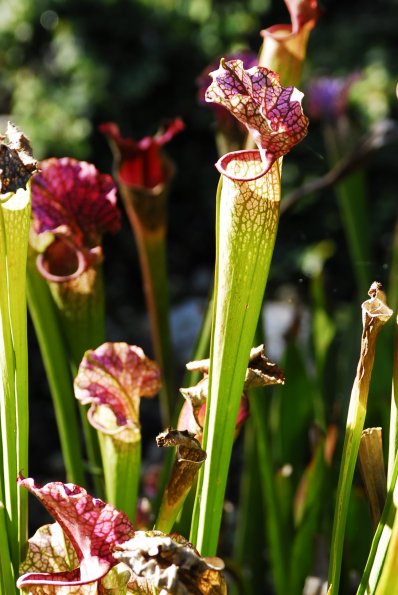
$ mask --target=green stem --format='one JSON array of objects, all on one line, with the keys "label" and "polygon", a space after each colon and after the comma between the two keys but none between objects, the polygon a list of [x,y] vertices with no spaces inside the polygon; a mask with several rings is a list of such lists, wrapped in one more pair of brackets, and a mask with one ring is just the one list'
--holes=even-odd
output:
[{"label": "green stem", "polygon": [[86,485],[83,467],[83,460],[78,420],[67,351],[56,309],[46,281],[37,272],[34,262],[28,262],[28,271],[27,284],[29,311],[34,325],[52,398],[60,441],[66,473],[67,481],[82,486]]},{"label": "green stem", "polygon": [[[213,297],[211,297],[208,303],[197,343],[194,350],[194,354],[192,360],[195,361],[207,358],[209,353],[212,322],[213,310]],[[187,371],[184,377],[183,386],[193,386],[198,383],[202,376],[201,371]]]},{"label": "green stem", "polygon": [[162,371],[162,387],[160,391],[160,402],[162,422],[164,427],[169,426],[172,418],[175,403],[174,370],[169,322],[169,301],[166,260],[165,235],[163,228],[153,233],[146,233],[141,226],[135,225],[135,234],[140,260],[147,306],[151,322],[151,331],[155,358]]},{"label": "green stem", "polygon": [[6,512],[3,504],[0,500],[0,593],[6,595],[13,595],[17,590],[15,586],[15,580],[13,567],[11,562],[7,532]]},{"label": "green stem", "polygon": [[89,269],[76,279],[70,282],[50,283],[51,292],[58,308],[61,322],[70,354],[72,373],[76,372],[86,351],[90,349],[95,349],[105,342],[105,312],[103,279],[101,266]]},{"label": "green stem", "polygon": [[135,522],[141,466],[141,440],[140,438],[134,442],[124,442],[102,432],[99,432],[100,444],[102,456],[104,463],[105,488],[106,492],[106,501],[112,504],[118,509],[124,511],[128,516],[133,524]]},{"label": "green stem", "polygon": [[396,512],[396,508],[398,504],[397,500],[394,502],[395,506],[395,517],[393,522],[390,540],[386,557],[379,581],[376,590],[376,595],[383,595],[397,593],[398,556],[398,515]]},{"label": "green stem", "polygon": [[[127,212],[136,240],[143,280],[146,303],[151,323],[151,330],[153,347],[155,359],[160,367],[162,376],[162,386],[159,392],[161,416],[162,424],[164,428],[174,424],[178,418],[178,411],[176,407],[176,401],[174,379],[174,367],[169,320],[169,301],[165,238],[165,226],[161,225],[152,231],[146,229],[146,223],[142,221],[129,201],[125,201]],[[169,449],[165,456],[158,488],[153,507],[156,517],[170,472],[173,461],[173,454]]]},{"label": "green stem", "polygon": [[17,458],[17,409],[14,379],[15,375],[15,360],[9,312],[8,295],[9,297],[7,262],[7,238],[2,205],[0,205],[0,278],[2,286],[0,293],[0,368],[1,372],[0,393],[0,414],[2,438],[3,470],[3,483],[2,487],[7,527],[7,533],[12,563],[15,575],[18,571],[19,564],[18,531],[18,502],[16,478],[18,473]]},{"label": "green stem", "polygon": [[[258,505],[258,496],[261,490],[261,483],[259,471],[260,467],[259,456],[253,419],[253,415],[245,422],[244,431],[243,458],[244,462],[240,481],[239,496],[239,504],[237,522],[235,533],[233,559],[241,571],[244,578],[245,592],[249,595],[257,593],[260,585],[264,584],[264,564],[263,555],[265,542],[263,532],[258,529],[263,526],[263,507]],[[231,590],[231,595],[238,592],[236,588]]]},{"label": "green stem", "polygon": [[389,439],[388,460],[387,487],[391,486],[392,478],[392,473],[397,452],[398,452],[398,316],[396,319],[394,344],[393,365],[392,392],[391,397],[390,420]]},{"label": "green stem", "polygon": [[[390,419],[388,461],[387,486],[391,486],[391,477],[396,454],[398,451],[398,318],[397,316],[395,327],[394,353],[393,358],[393,373],[391,398]],[[389,302],[394,312],[397,312],[398,304],[398,220],[394,232],[392,252],[390,276],[389,281]]]},{"label": "green stem", "polygon": [[9,543],[14,573],[18,574],[19,562],[24,556],[27,538],[27,497],[16,487],[16,478],[19,472],[28,473],[28,373],[26,303],[26,264],[31,205],[30,196],[30,185],[25,189],[20,189],[16,193],[7,195],[0,205],[0,278],[2,282],[2,289],[0,299],[0,325],[1,329],[0,362],[3,390],[0,406],[1,410],[0,416],[3,446],[3,485],[4,501],[7,513]]},{"label": "green stem", "polygon": [[[203,447],[208,457],[200,471],[190,539],[203,555],[212,555],[216,553],[229,465],[232,449],[235,425],[249,356],[260,312],[277,230],[279,209],[280,173],[277,162],[266,175],[251,181],[239,181],[223,176],[217,195],[217,247],[214,310],[209,373],[209,392],[203,442]],[[232,165],[236,174],[241,164],[240,157],[232,158],[237,160]],[[254,159],[248,167],[254,167]]]},{"label": "green stem", "polygon": [[[124,182],[118,169],[119,184],[126,212],[135,237],[140,263],[147,309],[150,317],[153,348],[155,358],[161,369],[162,377],[162,388],[160,392],[160,405],[163,427],[169,426],[173,417],[173,413],[175,402],[174,369],[170,328],[169,321],[169,297],[166,258],[167,200],[169,187],[167,182],[159,184],[156,188],[151,189],[144,187],[130,186]],[[173,169],[168,160],[164,159],[163,166],[172,175]],[[116,154],[119,162],[120,154],[118,148]]]},{"label": "green stem", "polygon": [[[99,438],[97,430],[89,423],[87,416],[89,406],[80,405],[79,410],[81,425],[82,428],[87,455],[88,462],[87,469],[92,479],[97,497],[105,499],[104,477],[103,464],[99,442]],[[72,363],[71,368],[73,377],[77,375],[77,367]]]},{"label": "green stem", "polygon": [[320,531],[321,512],[327,500],[328,466],[326,459],[326,442],[329,438],[326,436],[325,440],[321,438],[317,445],[309,463],[304,471],[297,488],[293,504],[294,519],[294,532],[292,536],[290,548],[288,593],[302,593],[306,578],[314,566],[314,558],[316,539]]},{"label": "green stem", "polygon": [[[271,572],[277,593],[284,593],[287,585],[285,578],[288,558],[287,548],[283,546],[282,535],[286,544],[286,533],[276,491],[275,476],[269,439],[269,395],[264,387],[247,392],[251,414],[244,427],[244,464],[240,490],[238,524],[236,531],[235,552],[234,558],[241,568],[246,566],[249,572],[244,572],[246,590],[250,594],[258,593],[264,583],[264,552],[266,541],[269,547]],[[256,346],[265,342],[262,320],[260,316],[255,338]],[[263,506],[258,505],[259,494],[261,494]],[[258,527],[264,527],[264,531],[260,531]]]},{"label": "green stem", "polygon": [[250,403],[253,419],[256,430],[256,437],[258,452],[258,458],[261,463],[259,467],[262,496],[264,504],[265,516],[265,530],[268,542],[272,576],[276,593],[282,595],[288,592],[287,588],[289,552],[284,537],[285,533],[281,517],[281,513],[275,489],[275,479],[271,456],[271,451],[268,436],[267,417],[265,410],[265,403],[263,391],[257,390],[252,396]]},{"label": "green stem", "polygon": [[[71,372],[73,377],[75,377],[84,354],[88,349],[94,349],[105,342],[105,326],[104,293],[102,271],[100,267],[92,267],[73,280],[59,283],[51,282],[49,286],[58,311],[59,317],[69,353]],[[104,490],[102,474],[103,467],[97,431],[90,425],[87,419],[87,407],[79,407],[83,431],[91,473],[97,496],[104,499]]]},{"label": "green stem", "polygon": [[326,429],[326,418],[324,398],[321,390],[328,350],[335,334],[335,328],[333,323],[327,312],[325,302],[325,295],[323,283],[323,276],[320,272],[319,276],[315,274],[311,280],[311,291],[313,299],[313,306],[312,327],[318,385],[317,389],[314,392],[314,410],[316,423],[322,428]]},{"label": "green stem", "polygon": [[357,459],[360,441],[365,419],[370,380],[374,362],[377,337],[381,328],[390,317],[392,313],[385,304],[383,299],[378,298],[380,288],[374,283],[369,292],[371,298],[362,304],[363,320],[363,329],[361,341],[361,351],[355,380],[352,389],[348,414],[337,492],[335,512],[332,535],[330,564],[329,569],[329,595],[338,594],[341,569],[345,528],[352,482]]},{"label": "green stem", "polygon": [[[28,438],[29,432],[28,367],[27,323],[26,282],[26,269],[31,208],[30,183],[28,183],[28,188],[17,192],[13,198],[4,204],[3,212],[7,246],[7,263],[9,308],[11,329],[15,361],[15,379],[17,448],[17,471],[28,474]],[[24,556],[27,541],[28,521],[28,514],[27,495],[26,491],[18,489],[18,535],[21,560]]]}]

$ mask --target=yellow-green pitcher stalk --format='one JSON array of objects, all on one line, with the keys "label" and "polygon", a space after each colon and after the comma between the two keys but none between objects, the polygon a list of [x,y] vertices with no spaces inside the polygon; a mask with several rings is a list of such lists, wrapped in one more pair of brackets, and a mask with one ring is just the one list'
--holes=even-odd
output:
[{"label": "yellow-green pitcher stalk", "polygon": [[221,61],[220,68],[211,74],[213,81],[206,94],[206,99],[226,107],[248,129],[259,149],[229,153],[219,160],[217,167],[221,174],[217,196],[215,289],[209,377],[209,392],[203,444],[208,457],[200,472],[190,538],[204,555],[214,555],[216,551],[235,425],[249,357],[260,312],[278,226],[280,191],[281,157],[306,135],[308,122],[301,110],[302,94],[293,87],[282,87],[278,75],[266,68],[256,67],[245,70],[241,60]]},{"label": "yellow-green pitcher stalk", "polygon": [[[198,489],[203,496],[196,505],[201,511],[196,535],[191,535],[200,551],[208,555],[215,554],[223,504],[228,465],[231,454],[235,427],[243,384],[263,296],[277,232],[280,194],[280,168],[276,161],[269,173],[257,179],[252,180],[263,168],[259,153],[253,151],[231,157],[227,171],[240,177],[241,181],[236,181],[224,175],[220,184],[217,202],[217,252],[214,314],[209,377],[209,398],[204,436],[204,448],[209,454],[209,463],[204,465],[204,473],[200,476]],[[245,173],[249,180],[244,180]],[[224,478],[224,485],[220,485]]]},{"label": "yellow-green pitcher stalk", "polygon": [[[0,350],[0,423],[2,446],[2,460],[0,466],[0,506],[4,505],[5,514],[1,514],[0,521],[6,525],[1,527],[0,532],[3,536],[7,533],[9,552],[0,552],[0,565],[5,564],[3,572],[7,573],[7,568],[17,576],[20,559],[24,553],[27,536],[27,498],[19,493],[16,486],[16,478],[20,469],[27,470],[28,464],[28,374],[26,296],[26,267],[31,208],[30,176],[36,171],[36,163],[32,157],[28,141],[10,122],[7,129],[8,143],[3,142],[6,137],[0,137]],[[12,561],[13,570],[8,566],[7,559]],[[6,576],[2,579],[8,583],[10,578]]]}]

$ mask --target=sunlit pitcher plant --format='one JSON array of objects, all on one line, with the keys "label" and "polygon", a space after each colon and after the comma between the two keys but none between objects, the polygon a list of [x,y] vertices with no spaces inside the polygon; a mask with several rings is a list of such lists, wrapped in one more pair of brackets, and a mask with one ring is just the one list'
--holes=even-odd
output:
[{"label": "sunlit pitcher plant", "polygon": [[[34,595],[155,594],[187,594],[264,593],[271,581],[276,595],[308,592],[312,583],[321,593],[338,594],[344,559],[343,548],[355,467],[359,457],[372,513],[374,535],[357,593],[387,594],[397,592],[396,557],[398,546],[396,424],[392,415],[387,482],[384,470],[380,431],[374,428],[363,432],[378,333],[391,316],[381,284],[368,280],[369,298],[362,305],[362,332],[359,361],[350,401],[337,489],[333,487],[333,466],[339,453],[337,427],[321,416],[314,427],[306,466],[279,465],[269,440],[272,417],[268,399],[273,390],[289,390],[289,373],[295,352],[286,353],[287,374],[266,357],[261,320],[262,306],[278,230],[284,157],[308,134],[308,119],[302,109],[303,93],[298,90],[309,34],[320,14],[315,0],[287,3],[293,24],[272,26],[262,32],[263,42],[258,61],[246,51],[222,58],[210,75],[201,99],[216,106],[220,180],[216,195],[216,252],[209,359],[194,355],[186,368],[197,380],[176,393],[170,341],[166,260],[167,198],[175,168],[162,149],[185,126],[178,117],[157,133],[138,142],[123,137],[115,123],[101,125],[113,151],[115,180],[92,165],[69,157],[48,159],[36,164],[27,138],[12,123],[0,140],[0,427],[0,594],[27,593]],[[118,233],[122,216],[117,204],[117,184],[137,242],[152,330],[153,361],[139,346],[105,340],[105,290],[102,273],[104,233]],[[67,482],[52,481],[42,486],[28,476],[27,305],[37,336],[53,402]],[[141,482],[145,482],[141,457],[141,397],[160,409],[164,429],[156,438],[157,447],[171,449],[162,474],[156,476],[153,498],[143,506]],[[239,512],[231,562],[224,528],[226,492],[234,443],[243,429],[245,443]],[[27,539],[27,492],[35,496],[55,520]],[[311,384],[297,383],[297,420],[302,420],[301,404],[310,402],[304,393]],[[395,352],[392,407],[396,407],[398,358]],[[316,556],[315,542],[323,538],[323,558]],[[207,325],[203,326],[201,345],[206,345]],[[319,567],[329,558],[329,575]]]}]

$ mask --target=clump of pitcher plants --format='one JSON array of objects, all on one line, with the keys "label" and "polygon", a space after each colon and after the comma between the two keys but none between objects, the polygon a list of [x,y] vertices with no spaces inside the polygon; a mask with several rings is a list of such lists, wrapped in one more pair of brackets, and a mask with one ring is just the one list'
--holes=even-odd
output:
[{"label": "clump of pitcher plants", "polygon": [[[244,50],[222,58],[199,76],[200,100],[215,107],[219,181],[216,197],[216,249],[213,293],[206,319],[199,340],[200,348],[188,364],[183,388],[177,393],[171,345],[166,257],[168,201],[176,169],[164,146],[182,131],[190,132],[179,117],[165,123],[158,133],[138,141],[124,137],[117,123],[103,123],[99,129],[108,139],[113,155],[114,178],[97,170],[93,164],[67,157],[35,161],[28,139],[11,122],[0,142],[0,411],[0,595],[20,592],[35,595],[176,594],[223,595],[228,592],[261,593],[271,584],[275,595],[317,592],[336,594],[347,579],[344,569],[348,517],[359,501],[352,487],[358,458],[371,513],[373,538],[356,583],[359,594],[395,593],[398,520],[395,503],[398,491],[397,422],[398,358],[395,344],[387,475],[384,470],[381,429],[364,427],[378,335],[393,314],[381,285],[369,277],[370,248],[366,240],[359,240],[365,229],[353,215],[366,204],[358,194],[350,205],[349,178],[336,187],[341,211],[351,220],[345,231],[353,254],[364,261],[355,271],[361,296],[369,289],[369,298],[362,305],[362,336],[357,341],[360,352],[340,455],[337,425],[324,407],[325,364],[335,332],[327,309],[322,278],[325,244],[309,251],[305,265],[310,271],[314,312],[310,323],[314,361],[307,367],[297,338],[302,312],[295,311],[281,368],[268,358],[261,313],[279,225],[284,159],[307,136],[309,121],[303,110],[300,83],[310,33],[320,16],[316,0],[286,1],[292,24],[271,26],[261,32],[263,43],[258,56]],[[127,214],[137,245],[151,330],[153,360],[139,346],[106,340],[103,235],[119,233],[122,209]],[[42,486],[29,476],[27,305],[35,328],[52,398],[67,481],[54,480]],[[321,120],[332,167],[343,153],[349,121],[346,111],[348,92],[356,77],[344,79],[322,78],[309,87],[308,111]],[[143,498],[146,473],[142,453],[142,398],[158,411],[164,429],[152,437],[163,456],[161,471],[152,475],[150,496]],[[54,519],[27,538],[27,492],[35,496]],[[228,488],[236,442],[240,443],[240,489],[237,513],[229,501]],[[203,356],[203,345],[209,346],[209,357]],[[332,487],[338,469],[337,491]]]}]

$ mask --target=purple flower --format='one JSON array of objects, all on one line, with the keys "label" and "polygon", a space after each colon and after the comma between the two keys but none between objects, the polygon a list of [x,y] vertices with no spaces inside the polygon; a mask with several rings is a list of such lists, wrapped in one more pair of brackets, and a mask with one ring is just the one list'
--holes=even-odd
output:
[{"label": "purple flower", "polygon": [[323,120],[329,122],[333,122],[339,119],[346,112],[347,108],[348,98],[351,87],[360,77],[360,73],[355,73],[345,77],[320,77],[308,85],[306,100],[308,111],[312,119]]}]

